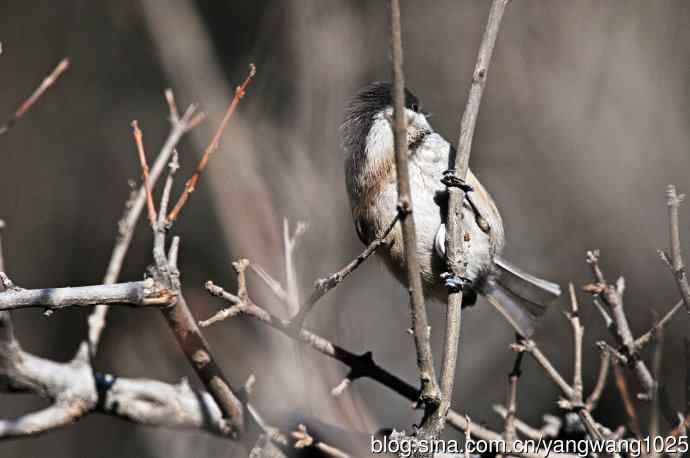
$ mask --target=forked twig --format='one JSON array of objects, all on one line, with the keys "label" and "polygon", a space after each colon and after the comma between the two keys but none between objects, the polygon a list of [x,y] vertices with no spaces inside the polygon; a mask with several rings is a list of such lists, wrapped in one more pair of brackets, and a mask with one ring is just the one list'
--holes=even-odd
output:
[{"label": "forked twig", "polygon": [[[111,284],[117,282],[118,278],[132,239],[134,231],[142,211],[147,202],[148,193],[143,185],[138,190],[134,191],[131,197],[126,203],[124,213],[118,224],[118,233],[103,280],[103,284]],[[170,133],[160,150],[150,170],[149,179],[150,187],[154,186],[175,151],[176,146],[184,134],[190,131],[190,124],[196,109],[196,105],[191,105],[185,111],[182,117],[172,122]],[[88,349],[91,356],[95,355],[102,335],[105,328],[108,309],[107,305],[103,304],[95,307],[88,319]],[[175,119],[172,110],[169,118]],[[169,103],[169,109],[173,109]]]},{"label": "forked twig", "polygon": [[[374,360],[371,352],[356,354],[342,347],[323,337],[302,328],[297,335],[292,330],[290,321],[281,319],[255,304],[248,295],[245,301],[240,299],[240,294],[232,294],[209,280],[206,284],[207,291],[212,295],[222,299],[231,305],[227,308],[222,310],[212,317],[199,323],[203,327],[223,319],[218,317],[222,315],[227,318],[242,315],[250,317],[269,326],[289,338],[297,340],[317,351],[346,365],[350,370],[348,377],[350,381],[365,377],[374,380],[410,401],[415,402],[419,400],[419,390],[377,364]],[[498,433],[488,429],[477,423],[471,423],[466,416],[450,409],[447,416],[447,423],[457,430],[472,434],[476,438],[489,441],[501,440],[502,436]],[[544,458],[544,453],[531,453],[527,451],[513,451],[511,455],[526,458]],[[566,458],[566,455],[552,452],[549,456],[553,458]],[[241,282],[238,273],[238,284]]]},{"label": "forked twig", "polygon": [[320,278],[315,282],[313,290],[309,297],[301,307],[299,312],[292,320],[292,325],[295,330],[299,330],[302,326],[305,319],[317,302],[331,290],[337,286],[352,273],[366,260],[377,251],[380,246],[384,244],[388,236],[400,220],[401,212],[397,212],[395,216],[383,233],[374,240],[355,258],[339,270],[322,278]]},{"label": "forked twig", "polygon": [[667,203],[669,214],[670,257],[666,252],[659,250],[659,254],[661,258],[669,268],[673,274],[679,291],[689,313],[690,311],[690,286],[688,282],[687,274],[682,256],[682,251],[680,239],[679,218],[679,207],[685,198],[685,194],[678,194],[674,185],[669,185],[667,189]]}]

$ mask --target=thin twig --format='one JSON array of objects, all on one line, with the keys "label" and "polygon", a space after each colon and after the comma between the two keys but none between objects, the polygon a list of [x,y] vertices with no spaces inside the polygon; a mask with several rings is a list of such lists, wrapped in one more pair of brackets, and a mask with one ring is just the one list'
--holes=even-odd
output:
[{"label": "thin twig", "polygon": [[641,430],[635,406],[630,396],[626,381],[618,359],[614,358],[613,365],[616,385],[621,396],[629,422],[629,427],[637,439],[641,439]]},{"label": "thin twig", "polygon": [[607,283],[599,264],[599,254],[598,249],[587,253],[586,261],[590,266],[596,283],[582,287],[585,291],[593,295],[595,299],[602,302],[610,314],[610,322],[608,327],[613,337],[624,352],[623,356],[646,392],[640,396],[650,400],[656,392],[656,383],[646,364],[637,356],[635,342],[625,313],[623,297],[624,283],[621,277],[615,286]]},{"label": "thin twig", "polygon": [[256,73],[256,68],[254,64],[250,64],[250,71],[244,82],[236,88],[234,96],[223,118],[210,143],[201,158],[192,177],[186,183],[184,189],[173,209],[167,216],[168,222],[174,222],[187,201],[190,195],[194,190],[201,175],[204,171],[212,154],[218,149],[221,137],[225,130],[240,101],[245,94],[246,90]]},{"label": "thin twig", "polygon": [[[464,183],[468,170],[473,137],[482,97],[493,52],[503,16],[509,0],[493,0],[479,50],[473,74],[472,82],[461,122],[457,146],[457,155],[450,159],[449,167],[453,172],[460,183]],[[458,350],[460,340],[463,292],[461,288],[449,289],[447,304],[444,350],[440,376],[441,406],[438,411],[437,419],[441,423],[436,427],[442,431],[446,410],[450,408],[454,384]],[[446,243],[447,265],[449,273],[456,278],[465,278],[468,262],[466,254],[466,244],[471,242],[469,234],[464,232],[463,225],[462,211],[465,192],[461,186],[447,186],[448,196]]]},{"label": "thin twig", "polygon": [[662,259],[667,265],[673,274],[677,284],[679,291],[689,313],[690,311],[690,287],[682,256],[682,251],[680,239],[679,218],[679,207],[685,198],[685,194],[677,194],[675,185],[669,185],[667,189],[667,203],[669,214],[670,257],[664,252],[660,250],[659,253]]},{"label": "thin twig", "polygon": [[567,315],[573,329],[574,345],[574,356],[573,390],[574,390],[576,396],[582,398],[583,394],[582,358],[583,352],[583,337],[584,329],[580,321],[579,316],[578,304],[574,286],[571,282],[569,285],[571,308],[571,312]]},{"label": "thin twig", "polygon": [[518,352],[528,352],[542,368],[549,377],[560,390],[566,398],[570,400],[574,397],[575,393],[573,389],[565,380],[544,354],[533,340],[523,340],[519,343],[510,345],[512,350]]},{"label": "thin twig", "polygon": [[600,354],[600,364],[596,383],[594,388],[587,399],[586,404],[586,410],[593,411],[596,407],[605,387],[608,377],[611,359],[611,354],[603,350]]},{"label": "thin twig", "polygon": [[690,339],[686,338],[684,340],[685,366],[685,407],[683,411],[686,417],[690,415]]},{"label": "thin twig", "polygon": [[680,300],[660,319],[656,321],[649,331],[643,334],[635,340],[633,345],[636,352],[641,351],[647,343],[649,343],[659,332],[663,331],[664,326],[668,323],[678,310],[684,306],[684,301]]},{"label": "thin twig", "polygon": [[524,353],[521,352],[517,354],[513,369],[509,375],[508,396],[504,428],[504,440],[511,445],[516,438],[516,430],[517,400],[517,387],[519,379],[521,375],[521,366]]},{"label": "thin twig", "polygon": [[575,389],[569,385],[549,360],[547,356],[542,352],[534,341],[530,340],[523,340],[518,343],[514,344],[510,347],[515,351],[520,352],[528,352],[537,362],[542,368],[548,376],[561,391],[564,396],[558,403],[560,407],[569,410],[575,411],[578,415],[592,440],[603,440],[602,428],[600,424],[594,420],[589,410],[586,409],[582,397],[582,392]]},{"label": "thin twig", "polygon": [[298,222],[293,234],[290,235],[289,221],[285,217],[283,229],[283,238],[285,253],[285,261],[287,300],[285,303],[288,308],[288,316],[294,316],[299,313],[300,307],[299,289],[298,285],[297,270],[294,261],[294,254],[300,239],[307,230],[307,224],[303,222]]},{"label": "thin twig", "polygon": [[331,290],[337,286],[352,273],[380,247],[385,241],[401,217],[401,212],[397,212],[395,216],[381,235],[374,240],[355,258],[339,270],[316,281],[312,293],[301,307],[299,312],[292,320],[294,329],[299,330],[307,316],[319,300]]},{"label": "thin twig", "polygon": [[[273,315],[265,309],[257,305],[249,299],[245,302],[241,301],[237,295],[230,293],[209,280],[205,286],[209,293],[224,300],[231,305],[227,308],[229,316],[245,315],[265,324],[291,339],[297,340],[326,356],[335,359],[348,367],[353,375],[351,380],[367,377],[379,383],[412,402],[417,402],[421,391],[375,363],[371,352],[357,355],[325,338],[302,328],[297,335],[292,330],[290,321],[281,319]],[[452,410],[448,410],[447,423],[457,430],[465,432],[470,431],[473,436],[479,439],[490,441],[495,441],[503,439],[501,435],[476,423],[470,423],[467,417]],[[510,453],[512,455],[527,458],[544,458],[543,453],[530,453],[526,451]],[[552,458],[565,458],[565,455],[552,453],[548,456]]]},{"label": "thin twig", "polygon": [[149,222],[152,227],[155,225],[157,217],[156,216],[156,212],[153,200],[152,188],[151,187],[149,175],[149,169],[145,154],[145,151],[143,143],[142,133],[139,127],[137,120],[133,120],[131,124],[133,130],[133,134],[137,148],[142,174],[143,186],[146,191],[146,196]]},{"label": "thin twig", "polygon": [[164,92],[167,104],[169,109],[170,119],[171,123],[175,123],[179,121],[179,113],[174,94],[172,90],[168,88]]},{"label": "thin twig", "polygon": [[400,18],[400,6],[398,0],[388,0],[390,35],[390,48],[392,60],[393,90],[393,127],[395,151],[395,161],[397,177],[398,205],[401,212],[401,220],[408,289],[410,300],[411,318],[421,389],[420,401],[424,406],[425,413],[421,423],[420,437],[430,436],[435,437],[441,431],[445,415],[440,421],[440,427],[429,429],[428,418],[439,409],[441,398],[433,362],[430,340],[430,332],[423,292],[419,261],[415,255],[417,246],[408,163],[407,123],[405,113],[405,87],[403,71],[403,59]]},{"label": "thin twig", "polygon": [[[555,421],[545,421],[545,425],[540,429],[531,426],[522,420],[516,417],[514,419],[514,424],[515,430],[530,439],[539,440],[556,437],[559,434],[561,426],[559,418],[546,415],[543,418]],[[493,410],[506,421],[508,417],[508,410],[505,406],[497,404],[493,406]]]},{"label": "thin twig", "polygon": [[[664,334],[663,329],[657,333],[652,363],[653,376],[657,382],[657,392],[653,398],[652,403],[649,421],[649,436],[653,438],[659,436],[659,424],[660,402],[660,395],[661,373],[662,355],[664,340]],[[656,450],[653,447],[650,451],[651,456],[657,456]]]},{"label": "thin twig", "polygon": [[296,449],[300,449],[312,447],[320,451],[326,456],[334,458],[350,458],[350,455],[335,447],[316,440],[310,435],[305,425],[299,424],[296,431],[291,432],[291,435],[296,441],[294,445]]},{"label": "thin twig", "polygon": [[54,69],[42,82],[31,95],[31,96],[24,101],[15,112],[4,124],[0,126],[0,136],[7,133],[24,115],[36,102],[60,77],[69,67],[70,63],[69,58],[63,58]]},{"label": "thin twig", "polygon": [[[124,213],[118,224],[118,234],[103,281],[104,284],[111,284],[117,282],[124,260],[129,248],[137,222],[146,203],[148,194],[142,185],[131,200],[127,202]],[[149,178],[150,186],[154,186],[174,152],[176,146],[184,134],[190,130],[190,121],[196,110],[196,105],[192,105],[187,108],[182,116],[178,121],[173,123],[169,134],[150,170]],[[108,309],[108,305],[97,305],[88,318],[88,347],[91,355],[95,355],[99,343],[105,327]],[[171,111],[170,116],[174,119]]]}]

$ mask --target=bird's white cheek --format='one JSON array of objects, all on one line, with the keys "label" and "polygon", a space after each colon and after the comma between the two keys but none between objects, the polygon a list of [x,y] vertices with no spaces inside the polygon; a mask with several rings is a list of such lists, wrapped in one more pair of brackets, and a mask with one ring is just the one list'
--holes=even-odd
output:
[{"label": "bird's white cheek", "polygon": [[371,166],[375,166],[375,164],[390,157],[393,153],[394,146],[392,130],[387,119],[382,114],[377,115],[367,137],[366,156],[368,161],[371,161]]}]

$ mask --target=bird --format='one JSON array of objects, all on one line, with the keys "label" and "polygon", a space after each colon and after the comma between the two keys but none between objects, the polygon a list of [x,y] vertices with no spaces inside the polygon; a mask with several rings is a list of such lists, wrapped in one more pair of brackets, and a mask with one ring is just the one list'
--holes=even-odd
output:
[{"label": "bird", "polygon": [[[450,289],[459,286],[463,289],[463,307],[475,304],[478,295],[485,297],[508,321],[522,338],[529,338],[533,334],[539,319],[561,292],[558,284],[538,278],[513,265],[501,256],[505,241],[504,227],[499,211],[493,199],[471,170],[466,173],[466,197],[462,207],[463,229],[470,236],[464,252],[466,272],[458,285],[448,281],[445,248],[445,219],[447,211],[448,193],[442,179],[453,167],[455,148],[432,128],[419,100],[409,89],[405,89],[405,116],[407,120],[408,163],[416,241],[415,253],[419,262],[425,299],[445,303]],[[392,84],[383,80],[369,84],[356,93],[346,106],[344,119],[339,130],[341,148],[344,154],[345,176],[354,226],[360,240],[366,245],[382,237],[399,212],[392,117],[393,113]],[[396,224],[386,237],[377,252],[388,269],[399,282],[407,286],[405,254],[400,224]]]}]

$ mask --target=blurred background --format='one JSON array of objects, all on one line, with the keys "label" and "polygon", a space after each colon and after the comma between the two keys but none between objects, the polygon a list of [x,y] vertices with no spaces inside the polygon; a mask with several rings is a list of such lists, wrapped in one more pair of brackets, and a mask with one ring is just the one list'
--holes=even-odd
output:
[{"label": "blurred background", "polygon": [[[204,320],[224,304],[206,294],[202,285],[209,278],[231,290],[236,285],[230,261],[246,256],[283,281],[285,276],[282,240],[284,218],[310,224],[297,252],[298,277],[305,296],[316,277],[335,270],[362,250],[349,216],[337,131],[347,99],[366,82],[389,78],[386,11],[382,2],[320,0],[282,1],[131,0],[93,2],[85,0],[3,2],[0,6],[0,106],[7,117],[63,56],[69,56],[72,68],[8,134],[0,137],[0,217],[6,221],[5,251],[8,274],[17,284],[27,288],[101,283],[131,180],[140,179],[130,122],[139,119],[150,159],[161,146],[169,128],[163,89],[174,89],[180,108],[196,101],[210,117],[179,146],[182,177],[189,176],[251,61],[259,71],[174,232],[182,236],[181,263],[183,284],[195,317]],[[672,278],[655,251],[668,245],[665,185],[675,182],[682,193],[690,190],[690,3],[683,1],[518,1],[511,3],[501,29],[478,122],[470,165],[500,205],[507,232],[506,256],[533,273],[566,285],[590,282],[585,250],[601,248],[603,267],[610,280],[626,276],[626,305],[634,335],[649,329],[653,311],[665,311],[679,298]],[[294,423],[305,415],[354,430],[372,432],[384,427],[408,428],[420,418],[404,399],[366,379],[357,381],[338,399],[329,394],[347,372],[342,365],[305,349],[244,317],[209,327],[207,334],[230,380],[238,386],[252,373],[256,375],[257,403],[273,424]],[[402,1],[403,36],[407,85],[422,99],[434,127],[454,143],[490,1]],[[323,300],[308,321],[309,328],[358,353],[371,350],[380,365],[416,384],[415,362],[406,295],[377,260],[369,262]],[[3,457],[147,457],[240,456],[242,452],[234,443],[205,434],[143,427],[94,414],[71,426],[32,439],[0,443]],[[503,429],[491,405],[506,402],[507,376],[513,363],[511,327],[486,303],[481,302],[465,314],[453,408],[492,428]],[[130,377],[150,377],[176,383],[182,376],[199,385],[159,313],[154,310],[112,309],[95,369]],[[61,361],[68,361],[85,335],[87,310],[71,309],[46,317],[33,309],[14,313],[18,337],[27,350]],[[543,413],[557,413],[558,392],[532,360],[526,359],[518,397],[518,416],[537,426]],[[667,329],[661,377],[678,409],[685,404],[683,338],[687,333],[688,317],[681,312]],[[549,313],[535,337],[567,378],[572,376],[572,340],[563,299]],[[589,296],[579,295],[585,327],[585,391],[592,389],[600,356],[594,342],[610,337]],[[140,279],[150,259],[151,234],[141,220],[120,280]],[[611,382],[594,417],[613,427],[626,422],[620,398]],[[0,417],[11,418],[46,404],[32,396],[0,394]],[[284,317],[286,313],[254,275],[249,288],[256,301]],[[686,205],[681,211],[682,239],[688,247],[690,220]],[[443,329],[442,307],[430,307],[432,329]],[[435,332],[433,344],[440,361],[442,332]]]}]

